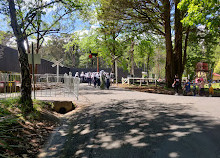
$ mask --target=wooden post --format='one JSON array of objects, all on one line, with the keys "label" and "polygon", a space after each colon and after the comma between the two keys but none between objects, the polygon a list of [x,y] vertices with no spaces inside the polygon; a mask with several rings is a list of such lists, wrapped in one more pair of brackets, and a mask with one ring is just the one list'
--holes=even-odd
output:
[{"label": "wooden post", "polygon": [[34,77],[35,72],[34,69],[35,71],[34,66],[34,54],[33,45],[33,41],[32,43],[32,73],[33,87],[34,95],[34,99],[36,99],[35,94],[35,75]]},{"label": "wooden post", "polygon": [[99,59],[97,55],[97,72],[99,72]]},{"label": "wooden post", "polygon": [[115,70],[116,80],[116,84],[118,84],[118,73],[117,62],[117,58],[115,61]]}]

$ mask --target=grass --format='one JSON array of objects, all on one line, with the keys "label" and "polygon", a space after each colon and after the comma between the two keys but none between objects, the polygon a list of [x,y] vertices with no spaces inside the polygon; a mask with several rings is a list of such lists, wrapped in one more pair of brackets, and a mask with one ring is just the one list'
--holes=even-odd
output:
[{"label": "grass", "polygon": [[[220,83],[212,83],[213,90],[214,89],[220,89]],[[209,88],[208,83],[207,85],[206,83],[205,88]]]}]

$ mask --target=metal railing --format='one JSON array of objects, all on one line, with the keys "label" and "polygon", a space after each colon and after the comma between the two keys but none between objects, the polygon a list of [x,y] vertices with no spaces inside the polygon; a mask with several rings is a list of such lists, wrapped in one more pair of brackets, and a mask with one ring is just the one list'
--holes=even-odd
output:
[{"label": "metal railing", "polygon": [[[58,79],[57,76],[53,74],[35,74],[34,81],[35,84],[32,83],[32,96],[33,98],[38,97],[44,97],[69,96],[74,95],[78,100],[80,79],[78,78],[72,77],[72,76],[71,72],[69,75],[65,74],[66,75],[59,75]],[[21,75],[19,74],[5,73],[0,73],[0,99],[20,96],[21,82]]]},{"label": "metal railing", "polygon": [[6,73],[0,73],[0,99],[5,98],[16,97],[20,96],[21,79],[21,78],[20,74]]}]

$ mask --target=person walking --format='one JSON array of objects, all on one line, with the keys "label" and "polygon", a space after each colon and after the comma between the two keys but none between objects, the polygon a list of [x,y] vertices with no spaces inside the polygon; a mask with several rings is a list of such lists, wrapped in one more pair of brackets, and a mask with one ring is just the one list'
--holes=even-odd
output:
[{"label": "person walking", "polygon": [[175,93],[176,91],[175,95],[178,95],[179,91],[180,79],[179,80],[178,75],[175,75],[174,82],[172,85],[173,88],[174,86]]}]

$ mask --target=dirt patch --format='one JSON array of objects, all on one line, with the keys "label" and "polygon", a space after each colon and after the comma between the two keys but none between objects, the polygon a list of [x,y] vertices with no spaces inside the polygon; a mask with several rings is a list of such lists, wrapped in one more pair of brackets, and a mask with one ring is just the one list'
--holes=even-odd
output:
[{"label": "dirt patch", "polygon": [[161,94],[174,95],[175,93],[173,89],[165,89],[164,87],[156,86],[158,87],[152,86],[144,86],[140,87],[142,86],[129,85],[131,86],[127,85],[118,84],[117,86],[121,88],[123,88],[137,91],[144,92],[152,93]]},{"label": "dirt patch", "polygon": [[13,117],[17,120],[7,125],[7,128],[3,129],[8,131],[8,135],[3,135],[3,140],[7,146],[4,146],[4,144],[0,142],[0,157],[26,157],[30,158],[35,157],[39,152],[39,151],[43,146],[54,129],[56,127],[60,125],[60,119],[61,115],[53,111],[49,108],[44,108],[39,111],[38,116],[37,118],[33,119],[29,117],[25,119],[19,119],[17,115],[18,113],[19,115],[19,109],[13,109],[13,114],[8,116]]},{"label": "dirt patch", "polygon": [[[139,86],[131,85],[123,84],[125,85],[120,84],[116,85],[116,84],[114,85],[121,88],[130,89],[128,90],[133,90],[141,92],[145,92],[152,93],[161,94],[174,95],[175,93],[175,91],[171,88],[167,88],[160,86],[156,86],[158,87],[154,86],[150,85],[151,86]],[[220,91],[216,90],[215,90],[213,95],[211,96],[214,97],[220,97]],[[209,96],[210,96],[207,88],[204,93],[204,96],[208,97]],[[180,88],[179,90],[179,94],[183,94],[183,89]],[[192,90],[191,92],[186,95],[190,96],[193,96]],[[197,91],[197,96],[198,94],[198,89]]]}]

